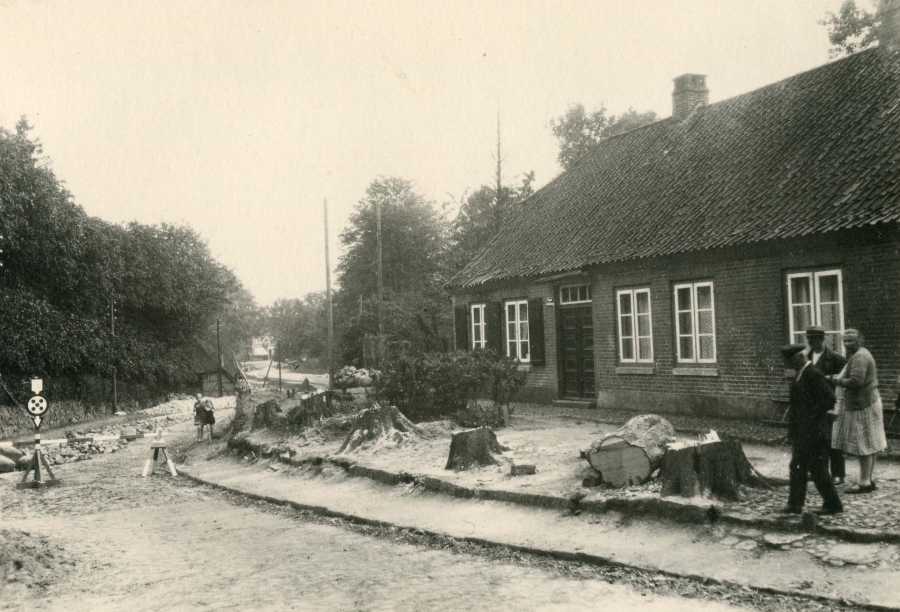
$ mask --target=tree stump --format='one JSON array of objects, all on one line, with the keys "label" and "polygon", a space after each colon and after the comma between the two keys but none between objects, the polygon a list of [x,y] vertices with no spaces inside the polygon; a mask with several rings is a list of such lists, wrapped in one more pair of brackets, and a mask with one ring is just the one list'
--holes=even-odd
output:
[{"label": "tree stump", "polygon": [[509,449],[499,444],[495,433],[487,426],[469,430],[452,435],[449,457],[445,469],[466,470],[476,466],[499,465],[500,461],[495,455]]},{"label": "tree stump", "polygon": [[660,477],[662,485],[660,496],[706,497],[713,496],[723,499],[734,501],[740,499],[740,485],[771,488],[764,478],[757,473],[744,454],[740,440],[726,440],[677,449],[669,449],[663,459]]},{"label": "tree stump", "polygon": [[423,431],[408,419],[394,406],[382,406],[375,404],[372,408],[364,409],[357,415],[351,428],[337,453],[351,452],[357,449],[364,443],[374,441],[380,438],[394,438],[396,433],[424,436]]},{"label": "tree stump", "polygon": [[674,429],[668,421],[653,414],[634,417],[618,430],[605,436],[595,443],[585,452],[585,456],[590,465],[601,474],[602,481],[616,487],[640,484],[646,481],[659,466],[665,453],[666,445],[674,440]]}]

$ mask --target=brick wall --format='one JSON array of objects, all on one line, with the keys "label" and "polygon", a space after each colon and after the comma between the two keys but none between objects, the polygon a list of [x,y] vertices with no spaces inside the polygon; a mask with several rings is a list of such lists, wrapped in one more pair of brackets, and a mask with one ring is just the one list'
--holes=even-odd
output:
[{"label": "brick wall", "polygon": [[[595,369],[598,405],[640,411],[674,412],[756,418],[770,414],[777,401],[786,401],[788,384],[778,349],[789,341],[786,274],[834,268],[842,270],[845,327],[858,327],[866,337],[866,344],[878,364],[881,391],[887,402],[896,398],[900,366],[900,233],[895,225],[819,235],[804,239],[774,241],[760,244],[605,265],[590,270],[593,301]],[[713,281],[714,287],[717,362],[708,366],[676,365],[673,284],[692,281]],[[654,360],[653,367],[636,369],[619,362],[615,296],[618,289],[638,287],[651,289]],[[455,303],[509,299],[516,297],[556,297],[554,306],[544,307],[547,365],[531,367],[527,385],[544,389],[548,398],[557,397],[556,312],[558,307],[557,284],[521,284],[494,285],[483,292],[455,296]],[[683,367],[703,368],[685,376]]]}]

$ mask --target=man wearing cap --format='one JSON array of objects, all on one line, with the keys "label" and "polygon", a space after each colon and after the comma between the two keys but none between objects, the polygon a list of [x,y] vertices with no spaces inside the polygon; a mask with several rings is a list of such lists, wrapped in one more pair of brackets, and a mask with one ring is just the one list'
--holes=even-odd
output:
[{"label": "man wearing cap", "polygon": [[800,514],[805,503],[807,487],[807,475],[810,476],[823,499],[823,506],[818,512],[822,514],[836,514],[842,512],[843,508],[828,469],[828,464],[835,393],[823,373],[806,358],[805,345],[793,344],[783,348],[781,352],[787,366],[797,372],[790,389],[790,408],[789,437],[792,443],[792,455],[789,468],[790,486],[788,503],[782,512]]},{"label": "man wearing cap", "polygon": [[[847,359],[843,356],[825,345],[825,329],[820,326],[809,326],[806,330],[806,337],[809,348],[806,352],[808,360],[827,377],[839,374],[847,363]],[[835,484],[843,484],[846,475],[844,455],[840,449],[830,448],[829,457],[831,475],[835,480]],[[834,388],[834,382],[831,387]]]}]

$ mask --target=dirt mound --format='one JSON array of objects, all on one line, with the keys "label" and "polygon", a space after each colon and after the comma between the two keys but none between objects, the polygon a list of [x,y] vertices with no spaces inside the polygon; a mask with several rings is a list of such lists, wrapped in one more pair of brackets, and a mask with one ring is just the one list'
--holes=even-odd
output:
[{"label": "dirt mound", "polygon": [[0,529],[0,601],[7,605],[20,604],[39,596],[46,587],[62,579],[76,563],[75,558],[47,537],[32,534],[18,530]]}]

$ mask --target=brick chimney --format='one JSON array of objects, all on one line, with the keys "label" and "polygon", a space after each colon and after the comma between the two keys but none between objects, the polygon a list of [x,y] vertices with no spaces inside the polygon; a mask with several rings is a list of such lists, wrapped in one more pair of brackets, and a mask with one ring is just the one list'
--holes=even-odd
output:
[{"label": "brick chimney", "polygon": [[708,95],[709,91],[706,86],[706,75],[690,74],[684,74],[674,79],[675,86],[673,94],[673,116],[678,119],[682,119],[697,107],[708,105]]},{"label": "brick chimney", "polygon": [[895,53],[900,52],[900,0],[886,0],[880,10],[880,25],[878,29],[879,46],[883,48],[889,53]]}]

